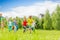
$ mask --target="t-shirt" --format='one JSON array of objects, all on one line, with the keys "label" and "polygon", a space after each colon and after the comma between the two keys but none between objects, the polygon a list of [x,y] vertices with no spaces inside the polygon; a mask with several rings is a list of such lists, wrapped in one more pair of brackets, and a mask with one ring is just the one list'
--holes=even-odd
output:
[{"label": "t-shirt", "polygon": [[33,21],[32,17],[31,20],[29,17],[27,21],[28,23],[28,25],[32,25]]},{"label": "t-shirt", "polygon": [[12,26],[12,22],[10,20],[8,23],[8,26]]},{"label": "t-shirt", "polygon": [[25,21],[27,20],[23,21],[23,26],[27,26],[27,21]]},{"label": "t-shirt", "polygon": [[17,21],[15,19],[13,23],[15,24],[13,25],[17,25]]}]

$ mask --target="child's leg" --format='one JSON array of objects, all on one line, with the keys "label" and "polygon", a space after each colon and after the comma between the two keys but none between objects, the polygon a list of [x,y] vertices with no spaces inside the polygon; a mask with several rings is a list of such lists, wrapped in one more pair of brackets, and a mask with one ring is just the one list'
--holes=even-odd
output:
[{"label": "child's leg", "polygon": [[31,24],[29,28],[31,34],[32,31],[31,26]]},{"label": "child's leg", "polygon": [[14,32],[16,32],[17,28],[16,30],[16,26],[14,26]]},{"label": "child's leg", "polygon": [[16,25],[16,30],[18,30],[18,25]]},{"label": "child's leg", "polygon": [[11,32],[12,30],[12,25],[11,27]]},{"label": "child's leg", "polygon": [[9,33],[12,29],[12,26],[9,26]]},{"label": "child's leg", "polygon": [[18,29],[18,26],[16,24],[14,29],[15,33]]},{"label": "child's leg", "polygon": [[27,31],[26,30],[26,27],[22,27],[24,28],[23,32]]},{"label": "child's leg", "polygon": [[10,26],[8,28],[10,33]]},{"label": "child's leg", "polygon": [[0,28],[2,29],[3,32],[4,27]]},{"label": "child's leg", "polygon": [[14,30],[14,26],[13,25],[12,30]]},{"label": "child's leg", "polygon": [[34,27],[32,28],[33,32],[35,32],[35,28]]},{"label": "child's leg", "polygon": [[35,27],[36,26],[32,25],[32,31],[35,32]]},{"label": "child's leg", "polygon": [[5,29],[4,28],[3,22],[1,25],[1,30]]},{"label": "child's leg", "polygon": [[30,31],[31,34],[31,28],[29,29]]}]

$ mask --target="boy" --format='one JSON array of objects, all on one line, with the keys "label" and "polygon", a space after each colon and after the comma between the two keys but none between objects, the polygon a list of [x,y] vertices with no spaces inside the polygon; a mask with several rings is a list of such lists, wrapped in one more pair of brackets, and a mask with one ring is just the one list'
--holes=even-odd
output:
[{"label": "boy", "polygon": [[15,33],[18,29],[18,27],[16,19],[14,17],[13,21],[14,31]]},{"label": "boy", "polygon": [[27,20],[30,32],[31,34],[32,29],[32,25],[33,21],[32,16],[29,16],[28,20]]},{"label": "boy", "polygon": [[35,22],[34,19],[32,25],[31,29],[35,32]]}]

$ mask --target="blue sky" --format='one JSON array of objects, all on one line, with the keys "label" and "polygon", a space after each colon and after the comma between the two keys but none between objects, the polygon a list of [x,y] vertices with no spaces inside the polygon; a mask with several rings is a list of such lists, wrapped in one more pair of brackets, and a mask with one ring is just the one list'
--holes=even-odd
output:
[{"label": "blue sky", "polygon": [[[6,11],[10,9],[11,8],[19,6],[26,6],[31,5],[36,2],[38,2],[40,1],[38,1],[34,0],[36,1],[32,0],[0,0],[0,5],[2,9],[0,10],[2,11]],[[42,2],[41,0],[40,3],[41,2]]]},{"label": "blue sky", "polygon": [[[10,9],[18,6],[28,6],[34,4],[32,3],[41,2],[47,1],[49,0],[4,0],[0,0],[0,11],[4,11],[2,12],[12,10]],[[56,2],[58,2],[56,1],[60,2],[59,0],[51,0],[48,1]]]},{"label": "blue sky", "polygon": [[[50,14],[54,11],[58,3],[60,6],[60,0],[0,0],[0,13],[1,13],[5,16],[12,17],[10,16],[14,17],[19,16],[19,17],[32,15],[37,16],[41,13],[43,13],[44,14],[47,8],[50,12]],[[11,16],[11,14],[12,14],[12,15]]]}]

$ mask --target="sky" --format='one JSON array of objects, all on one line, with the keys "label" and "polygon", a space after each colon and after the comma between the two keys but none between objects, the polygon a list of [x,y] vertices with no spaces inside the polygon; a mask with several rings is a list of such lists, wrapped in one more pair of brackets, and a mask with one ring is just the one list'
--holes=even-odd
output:
[{"label": "sky", "polygon": [[18,16],[19,17],[28,16],[32,15],[35,16],[39,16],[40,13],[45,14],[45,11],[48,9],[50,11],[50,15],[56,8],[57,4],[59,4],[60,6],[60,0],[0,0],[0,13],[4,14],[3,15],[3,16],[14,17]]}]

